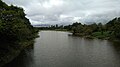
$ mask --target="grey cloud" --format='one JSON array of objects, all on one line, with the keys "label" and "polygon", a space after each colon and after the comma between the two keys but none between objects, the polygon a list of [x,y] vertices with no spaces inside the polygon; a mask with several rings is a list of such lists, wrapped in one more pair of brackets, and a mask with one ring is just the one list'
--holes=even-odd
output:
[{"label": "grey cloud", "polygon": [[[59,23],[70,24],[73,22],[77,21],[77,20],[73,20],[77,17],[82,17],[79,20],[79,21],[83,23],[96,22],[106,22],[111,19],[115,17],[119,17],[120,15],[120,7],[119,9],[120,5],[120,0],[2,0],[4,1],[8,4],[12,4],[23,7],[25,10],[25,14],[26,12],[27,16],[30,20],[32,24],[37,24],[42,23],[55,24]],[[59,16],[64,15],[67,17],[62,18]],[[62,2],[62,4],[59,4],[59,2]]]}]

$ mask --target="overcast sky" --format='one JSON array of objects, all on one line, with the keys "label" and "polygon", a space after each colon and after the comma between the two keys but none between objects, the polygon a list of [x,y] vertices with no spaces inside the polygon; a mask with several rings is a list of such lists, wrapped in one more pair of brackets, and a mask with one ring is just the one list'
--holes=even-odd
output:
[{"label": "overcast sky", "polygon": [[120,0],[2,0],[5,2],[10,5],[11,4],[19,6],[24,8],[25,12],[28,15],[26,16],[29,20],[30,18],[30,22],[35,25],[36,24],[70,24],[76,21],[78,21],[83,23],[98,22],[96,23],[101,22],[107,22],[109,20],[114,18],[115,17],[119,17],[120,15]]}]

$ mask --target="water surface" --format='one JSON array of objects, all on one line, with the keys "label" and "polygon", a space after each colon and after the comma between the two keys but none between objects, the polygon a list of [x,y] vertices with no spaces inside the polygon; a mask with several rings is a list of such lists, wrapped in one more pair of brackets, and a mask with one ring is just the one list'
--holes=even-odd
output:
[{"label": "water surface", "polygon": [[87,39],[79,37],[69,36],[68,35],[68,34],[72,34],[67,32],[53,31],[42,31],[40,32],[39,33],[40,37],[35,40],[35,45],[34,43],[33,49],[27,49],[18,57],[13,61],[6,66],[7,67],[120,67],[120,52],[119,45],[120,43],[113,43],[106,40],[92,39]]}]

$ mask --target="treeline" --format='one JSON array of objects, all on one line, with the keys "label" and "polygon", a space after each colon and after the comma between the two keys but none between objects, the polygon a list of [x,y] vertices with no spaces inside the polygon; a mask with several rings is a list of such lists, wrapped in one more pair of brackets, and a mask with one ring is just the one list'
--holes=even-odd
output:
[{"label": "treeline", "polygon": [[109,22],[105,24],[99,23],[95,23],[87,25],[88,24],[81,24],[80,22],[76,22],[71,25],[63,26],[64,25],[59,26],[56,24],[57,25],[53,25],[49,27],[39,27],[40,30],[56,30],[60,31],[58,30],[63,31],[70,31],[74,34],[72,35],[79,36],[83,36],[88,38],[92,38],[107,39],[120,39],[120,17],[116,18],[114,18],[114,19],[109,21]]},{"label": "treeline", "polygon": [[30,43],[26,43],[34,39],[36,35],[36,34],[38,31],[30,24],[29,19],[28,19],[24,16],[27,14],[25,14],[23,9],[19,7],[11,5],[12,6],[9,6],[0,0],[0,66],[4,64],[2,63],[7,63],[7,60],[8,62],[11,57],[8,55],[9,58],[7,58],[9,60],[4,59],[5,58],[5,54],[6,55],[13,52],[14,55],[16,53],[13,51],[17,51],[21,52],[18,50],[22,50],[23,46],[25,46],[29,44]]},{"label": "treeline", "polygon": [[67,29],[65,29],[63,25],[61,25],[55,24],[57,25],[52,25],[48,27],[36,27],[40,30],[52,30],[63,31],[67,31]]},{"label": "treeline", "polygon": [[94,23],[89,25],[83,24],[77,22],[72,24],[72,25],[67,26],[63,27],[68,30],[72,30],[73,34],[74,35],[79,36],[83,36],[91,38],[95,38],[106,39],[120,39],[120,16],[119,18],[115,18],[107,23],[106,24],[98,23],[99,24]]}]

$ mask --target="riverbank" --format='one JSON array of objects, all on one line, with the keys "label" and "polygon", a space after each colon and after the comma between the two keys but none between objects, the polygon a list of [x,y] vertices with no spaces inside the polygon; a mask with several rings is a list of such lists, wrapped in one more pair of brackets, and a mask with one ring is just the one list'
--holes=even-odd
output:
[{"label": "riverbank", "polygon": [[[21,52],[22,51],[28,47],[31,46],[33,46],[34,42],[34,39],[40,36],[38,36],[38,31],[37,31],[32,35],[32,39],[20,41],[12,43],[6,43],[0,42],[2,45],[0,45],[0,53],[1,51],[0,56],[0,67],[4,66],[5,65],[13,60],[18,56],[19,56],[19,55]],[[8,47],[8,45],[9,45],[9,46]]]},{"label": "riverbank", "polygon": [[111,34],[108,33],[110,32],[102,32],[104,33],[100,32],[95,32],[88,35],[86,35],[83,33],[73,33],[72,31],[72,36],[84,37],[85,38],[92,39],[96,39],[107,40],[115,42],[119,42],[120,40],[120,39],[116,37]]},{"label": "riverbank", "polygon": [[[18,45],[13,47],[10,47],[8,48],[8,52],[7,53],[4,53],[4,55],[2,57],[0,57],[0,67],[1,67],[8,63],[11,62],[13,59],[20,55],[19,55],[23,49],[24,50],[26,47],[28,47],[28,46],[33,46],[34,43],[34,39],[29,41],[19,42],[19,43],[14,44],[14,45]],[[12,45],[13,45],[13,44]]]},{"label": "riverbank", "polygon": [[31,24],[29,20],[29,19],[26,18],[26,13],[25,15],[24,10],[23,8],[12,5],[8,5],[4,2],[3,2],[0,0],[0,13],[1,11],[0,20],[0,67],[1,67],[6,64],[10,62],[16,57],[20,54],[20,52],[28,46],[32,44],[34,44],[34,40],[36,37],[38,30],[39,29],[34,28]]},{"label": "riverbank", "polygon": [[98,32],[94,32],[96,33],[92,33],[91,35],[84,35],[79,33],[75,33],[71,35],[73,36],[84,37],[84,38],[93,39],[98,39],[107,40],[111,41],[116,42],[120,41],[120,39],[113,37],[112,37],[107,33],[109,32],[102,32],[104,33]]}]

